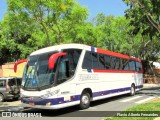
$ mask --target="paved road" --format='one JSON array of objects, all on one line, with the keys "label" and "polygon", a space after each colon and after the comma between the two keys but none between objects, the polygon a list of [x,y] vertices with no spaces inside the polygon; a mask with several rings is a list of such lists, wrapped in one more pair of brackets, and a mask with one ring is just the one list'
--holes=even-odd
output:
[{"label": "paved road", "polygon": [[[71,117],[68,119],[74,119],[75,116],[76,118],[77,119],[83,119],[79,117],[85,116],[83,117],[88,116],[88,117],[84,119],[88,119],[86,120],[92,119],[89,117],[94,117],[93,120],[100,120],[102,119],[109,114],[117,114],[113,112],[107,112],[110,111],[123,111],[130,107],[135,106],[133,105],[141,104],[143,103],[160,97],[160,90],[154,89],[156,90],[150,89],[144,89],[136,94],[135,96],[131,96],[123,95],[106,99],[97,101],[91,103],[91,107],[89,109],[83,110],[79,110],[78,107],[71,107],[59,110],[50,110],[32,109],[24,110],[23,113],[42,113],[40,114],[44,117],[54,117],[58,119],[65,120],[66,120],[66,117]],[[9,106],[4,108],[4,106],[0,108],[3,109],[1,110],[7,109],[10,111],[16,111],[20,109],[22,110],[21,107],[17,107]],[[16,103],[19,104],[19,102]]]}]

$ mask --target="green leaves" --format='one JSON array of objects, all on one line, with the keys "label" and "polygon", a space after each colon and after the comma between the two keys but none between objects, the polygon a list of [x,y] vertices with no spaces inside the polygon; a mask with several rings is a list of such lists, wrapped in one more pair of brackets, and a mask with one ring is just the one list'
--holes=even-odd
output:
[{"label": "green leaves", "polygon": [[63,43],[78,43],[85,44],[98,47],[109,50],[126,54],[144,59],[151,59],[157,57],[159,54],[160,49],[159,34],[159,22],[160,8],[159,10],[160,0],[133,1],[129,0],[124,0],[127,5],[130,5],[130,8],[126,10],[126,16],[118,17],[110,16],[106,16],[102,13],[100,13],[94,18],[92,22],[86,21],[88,16],[88,12],[87,8],[83,7],[73,0],[7,0],[8,5],[8,9],[5,18],[0,23],[0,59],[1,63],[9,61],[14,61],[18,59],[26,58],[32,51],[48,46],[55,45]]},{"label": "green leaves", "polygon": [[139,55],[142,59],[147,60],[152,60],[153,56],[158,57],[156,56],[160,54],[160,48],[159,50],[160,43],[160,39],[159,41],[160,35],[160,10],[159,8],[160,4],[160,0],[139,0],[133,1],[127,0],[123,0],[126,4],[130,6],[130,8],[126,10],[126,17],[131,20],[129,25],[131,26],[131,25],[135,27],[133,28],[135,29],[131,30],[131,35],[135,36],[139,34],[142,36],[140,36],[141,40],[137,43],[139,43],[139,50],[137,51],[137,55],[139,51]]},{"label": "green leaves", "polygon": [[3,54],[1,55],[6,54],[6,58],[4,58],[0,57],[0,59],[4,59],[7,61],[13,61],[17,59],[26,58],[31,52],[40,48],[52,45],[63,43],[73,42],[73,37],[71,37],[75,35],[70,35],[71,31],[72,31],[78,26],[82,25],[87,18],[88,14],[87,9],[82,7],[77,3],[73,0],[59,0],[57,1],[51,0],[7,0],[8,7],[6,15],[4,19],[1,23],[2,35],[0,39],[2,39],[0,47],[2,51],[3,47],[8,53],[0,53]]}]

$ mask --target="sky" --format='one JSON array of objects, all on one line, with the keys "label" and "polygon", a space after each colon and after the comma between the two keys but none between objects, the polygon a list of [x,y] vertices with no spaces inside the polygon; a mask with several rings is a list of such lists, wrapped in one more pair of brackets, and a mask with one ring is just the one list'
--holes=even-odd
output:
[{"label": "sky", "polygon": [[[96,16],[97,13],[101,13],[102,11],[107,17],[107,15],[122,16],[124,15],[124,12],[127,8],[126,4],[121,0],[77,0],[77,2],[81,4],[83,6],[88,8],[89,13],[89,17],[88,19],[89,21],[93,19],[92,18]],[[6,4],[5,0],[0,0],[0,22],[3,19],[5,12],[7,8],[7,4]]]}]

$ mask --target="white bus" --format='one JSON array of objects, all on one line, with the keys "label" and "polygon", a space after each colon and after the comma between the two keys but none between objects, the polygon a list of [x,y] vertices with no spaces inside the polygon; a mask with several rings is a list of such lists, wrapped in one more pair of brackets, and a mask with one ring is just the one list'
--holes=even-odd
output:
[{"label": "white bus", "polygon": [[81,44],[64,44],[62,45],[52,46],[38,50],[30,54],[27,60],[20,60],[15,63],[15,70],[16,72],[17,65],[22,62],[27,62],[25,67],[22,81],[21,96],[21,101],[24,107],[31,107],[45,109],[58,109],[66,107],[75,105],[79,105],[81,109],[85,109],[89,107],[91,101],[93,101],[123,94],[127,94],[134,95],[136,91],[140,90],[143,86],[142,64],[140,59],[121,54],[106,50],[104,50],[94,47]]}]

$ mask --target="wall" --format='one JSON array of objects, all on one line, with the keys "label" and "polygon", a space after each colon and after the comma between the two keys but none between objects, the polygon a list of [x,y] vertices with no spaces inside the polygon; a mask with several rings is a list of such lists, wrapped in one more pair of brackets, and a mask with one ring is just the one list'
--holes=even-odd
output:
[{"label": "wall", "polygon": [[[7,77],[11,76],[18,77],[22,77],[23,73],[24,67],[26,63],[22,63],[17,66],[17,71],[15,74],[13,67],[14,69],[14,63],[13,62],[11,63],[7,63],[3,65],[2,64],[2,69],[0,71],[0,76],[3,77]],[[2,75],[1,73],[2,71]]]}]

